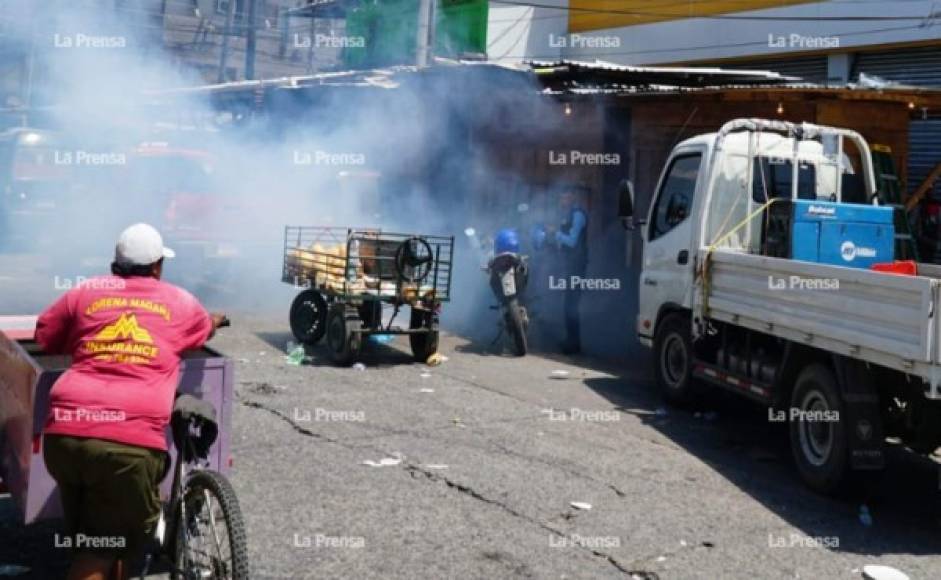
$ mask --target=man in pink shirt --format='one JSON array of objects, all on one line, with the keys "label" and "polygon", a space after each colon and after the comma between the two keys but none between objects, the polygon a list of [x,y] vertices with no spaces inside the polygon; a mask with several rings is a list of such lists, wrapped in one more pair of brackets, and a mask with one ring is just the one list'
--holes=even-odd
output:
[{"label": "man in pink shirt", "polygon": [[190,293],[160,280],[164,258],[172,258],[174,253],[164,246],[159,232],[147,224],[136,224],[126,229],[117,240],[111,276],[92,278],[68,292],[39,316],[35,338],[45,352],[72,354],[72,364],[53,386],[43,439],[45,463],[57,483],[64,510],[69,544],[76,550],[69,579],[105,579],[114,571],[122,577],[125,557],[137,555],[159,516],[160,505],[157,487],[168,464],[166,431],[177,386],[181,353],[202,346],[226,318],[220,314],[210,315]]}]

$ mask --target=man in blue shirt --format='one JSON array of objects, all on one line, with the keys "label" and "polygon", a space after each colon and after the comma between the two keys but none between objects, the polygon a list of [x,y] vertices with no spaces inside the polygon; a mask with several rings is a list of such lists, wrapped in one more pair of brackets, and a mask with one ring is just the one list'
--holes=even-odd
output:
[{"label": "man in blue shirt", "polygon": [[554,236],[559,248],[562,261],[563,273],[567,283],[563,303],[566,337],[561,348],[564,354],[576,354],[581,351],[580,332],[580,315],[579,310],[581,291],[577,284],[572,283],[578,278],[582,278],[586,275],[588,258],[587,233],[587,212],[582,205],[584,197],[582,188],[571,184],[563,192],[560,198],[560,205],[564,218]]}]

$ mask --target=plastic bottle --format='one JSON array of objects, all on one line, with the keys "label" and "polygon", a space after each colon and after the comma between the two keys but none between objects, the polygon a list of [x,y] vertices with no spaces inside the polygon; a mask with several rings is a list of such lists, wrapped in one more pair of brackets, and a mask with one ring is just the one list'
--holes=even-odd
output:
[{"label": "plastic bottle", "polygon": [[286,360],[287,364],[294,366],[298,366],[302,364],[306,357],[306,352],[303,345],[302,345],[289,341],[287,345],[287,353]]}]

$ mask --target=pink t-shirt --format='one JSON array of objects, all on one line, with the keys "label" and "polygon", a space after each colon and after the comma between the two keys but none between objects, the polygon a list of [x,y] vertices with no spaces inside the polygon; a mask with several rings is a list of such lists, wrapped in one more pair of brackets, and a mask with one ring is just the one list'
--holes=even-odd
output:
[{"label": "pink t-shirt", "polygon": [[178,380],[181,352],[201,347],[212,333],[211,317],[195,298],[180,288],[153,278],[104,276],[85,280],[80,287],[70,290],[38,317],[35,338],[45,352],[71,354],[74,361],[51,389],[50,411],[45,426],[45,433],[104,439],[137,446],[166,450],[165,428],[168,424]]}]

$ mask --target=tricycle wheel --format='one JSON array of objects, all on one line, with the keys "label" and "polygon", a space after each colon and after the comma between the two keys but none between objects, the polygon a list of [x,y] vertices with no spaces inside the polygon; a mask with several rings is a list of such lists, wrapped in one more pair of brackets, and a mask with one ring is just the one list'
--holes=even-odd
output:
[{"label": "tricycle wheel", "polygon": [[356,331],[362,325],[355,311],[348,311],[343,304],[335,304],[329,311],[327,322],[326,340],[331,360],[336,364],[345,366],[350,364],[359,355],[361,344],[362,334]]},{"label": "tricycle wheel", "polygon": [[290,311],[290,326],[293,334],[301,343],[312,345],[320,341],[326,330],[328,308],[326,301],[318,290],[308,289],[301,292],[293,301]]},{"label": "tricycle wheel", "polygon": [[410,329],[427,329],[427,332],[415,333],[409,334],[409,339],[414,358],[418,362],[426,362],[429,357],[437,352],[439,341],[439,335],[436,316],[431,312],[418,309],[412,309],[410,325]]}]

